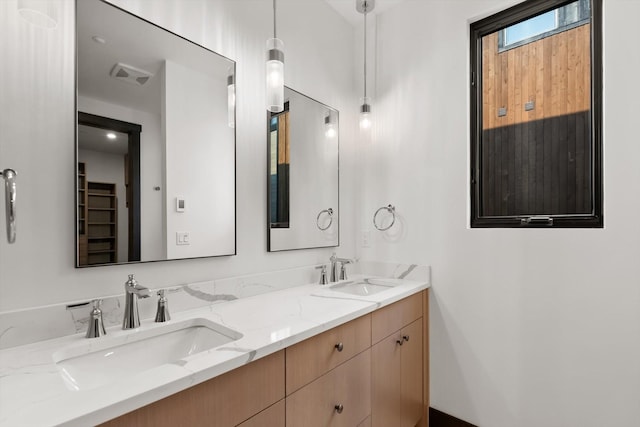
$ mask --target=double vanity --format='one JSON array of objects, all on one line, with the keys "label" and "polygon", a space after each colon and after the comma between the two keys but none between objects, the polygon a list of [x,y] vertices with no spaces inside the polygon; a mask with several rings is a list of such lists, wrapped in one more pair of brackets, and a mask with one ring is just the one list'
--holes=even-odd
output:
[{"label": "double vanity", "polygon": [[[0,426],[84,426],[101,424],[115,426],[427,426],[428,401],[428,304],[429,268],[357,262],[348,267],[358,273],[347,281],[345,266],[353,261],[333,257],[330,272],[315,265],[265,274],[264,283],[252,276],[176,285],[182,275],[179,266],[159,290],[136,286],[131,275],[126,294],[102,296],[92,304],[85,300],[0,313]],[[237,245],[236,130],[246,134],[256,118],[262,127],[264,116],[236,116],[236,68],[248,94],[256,72],[248,60],[241,64],[117,6],[125,1],[76,0],[75,7],[77,69],[75,205],[61,208],[69,218],[75,210],[76,267],[84,267],[83,278],[99,276],[86,267],[105,268],[119,264],[243,255]],[[268,112],[265,151],[267,158],[266,252],[340,247],[340,115],[337,109],[287,87],[283,112]],[[201,262],[202,278],[220,264]],[[238,58],[252,57],[238,50]]]},{"label": "double vanity", "polygon": [[384,277],[360,276],[328,285],[306,284],[184,311],[173,312],[171,321],[160,323],[145,318],[138,329],[122,330],[120,326],[108,327],[106,336],[87,339],[82,333],[7,349],[0,351],[0,426],[52,425],[167,426],[183,425],[232,426],[363,426],[416,425],[424,419],[428,405],[428,280],[412,280]]}]

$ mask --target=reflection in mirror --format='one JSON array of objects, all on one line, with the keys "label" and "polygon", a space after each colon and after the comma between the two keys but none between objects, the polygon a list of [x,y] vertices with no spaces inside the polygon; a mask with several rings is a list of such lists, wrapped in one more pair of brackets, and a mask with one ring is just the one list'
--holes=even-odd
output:
[{"label": "reflection in mirror", "polygon": [[338,111],[285,86],[285,101],[284,110],[279,113],[268,113],[268,251],[276,251],[322,247],[331,247],[339,245],[339,178],[339,115]]},{"label": "reflection in mirror", "polygon": [[235,254],[235,63],[230,60],[100,0],[77,0],[77,165],[77,266],[99,265],[229,255]]}]

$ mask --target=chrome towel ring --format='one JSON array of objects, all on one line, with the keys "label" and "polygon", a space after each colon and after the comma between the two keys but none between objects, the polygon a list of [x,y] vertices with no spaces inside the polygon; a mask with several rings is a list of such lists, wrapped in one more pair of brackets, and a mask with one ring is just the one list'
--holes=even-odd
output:
[{"label": "chrome towel ring", "polygon": [[[324,231],[331,227],[333,220],[333,210],[332,208],[328,208],[323,210],[318,213],[316,221],[317,228],[322,231]],[[329,217],[329,224],[325,227],[323,228],[320,224],[320,219],[323,213],[326,213]]]},{"label": "chrome towel ring", "polygon": [[[390,204],[388,206],[384,206],[379,208],[375,213],[373,217],[373,223],[376,229],[380,231],[385,231],[390,229],[394,224],[396,220],[395,208],[396,207]],[[390,214],[392,215],[392,220],[390,224],[386,227],[382,227],[378,225],[377,221],[377,217],[379,213],[384,210],[385,210]]]}]

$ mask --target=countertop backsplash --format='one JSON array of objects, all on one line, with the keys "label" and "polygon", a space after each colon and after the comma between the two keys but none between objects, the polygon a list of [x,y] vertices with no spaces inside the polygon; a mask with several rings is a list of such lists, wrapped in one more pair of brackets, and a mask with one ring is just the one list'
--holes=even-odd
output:
[{"label": "countertop backsplash", "polygon": [[[168,300],[170,312],[180,312],[302,285],[318,282],[320,274],[316,265],[302,267],[271,272],[164,287]],[[6,312],[0,312],[0,349],[3,349],[78,333],[86,332],[91,305],[89,301],[72,301],[67,303]],[[430,281],[430,267],[413,264],[399,264],[370,261],[358,261],[347,267],[348,274],[364,274],[378,277],[382,277]],[[121,295],[102,296],[102,308],[105,327],[121,324],[124,314],[124,291]],[[144,321],[152,321],[155,315],[157,300],[155,293],[159,289],[139,278],[141,285],[149,288],[153,292],[150,298],[139,299],[140,318]]]}]

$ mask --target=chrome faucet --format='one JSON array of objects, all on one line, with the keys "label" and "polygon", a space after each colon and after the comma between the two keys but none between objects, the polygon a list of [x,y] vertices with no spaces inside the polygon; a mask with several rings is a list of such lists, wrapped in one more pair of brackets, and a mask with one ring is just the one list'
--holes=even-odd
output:
[{"label": "chrome faucet", "polygon": [[123,329],[134,329],[140,327],[140,322],[138,306],[138,298],[146,298],[150,296],[150,292],[148,288],[139,285],[135,279],[133,274],[130,274],[126,283],[125,284],[125,312],[123,322]]},{"label": "chrome faucet", "polygon": [[[338,258],[334,252],[330,258],[331,266],[330,278],[330,282],[336,282],[340,280],[346,280],[347,278],[345,265],[354,262],[350,259],[342,258]],[[341,265],[340,272],[338,272],[338,266],[339,262]]]}]

